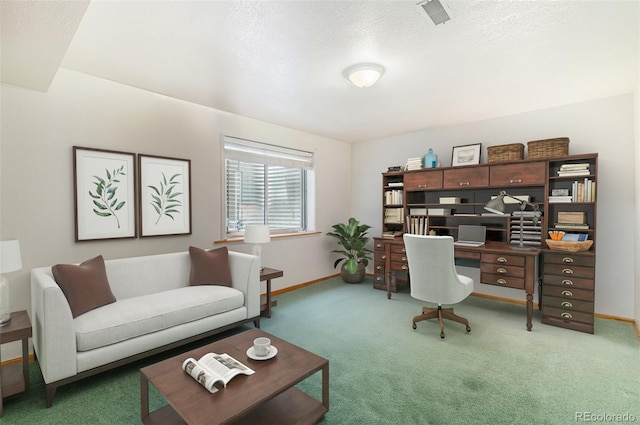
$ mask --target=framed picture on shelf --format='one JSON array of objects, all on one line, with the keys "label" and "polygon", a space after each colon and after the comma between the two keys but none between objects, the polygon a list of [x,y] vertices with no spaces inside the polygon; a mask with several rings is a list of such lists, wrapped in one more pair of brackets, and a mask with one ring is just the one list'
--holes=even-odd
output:
[{"label": "framed picture on shelf", "polygon": [[137,237],[136,214],[135,179],[135,154],[131,153],[73,146],[74,193],[75,215],[75,242],[105,239],[132,238]]},{"label": "framed picture on shelf", "polygon": [[139,182],[139,194],[141,237],[191,234],[191,197],[190,174],[190,160],[146,155],[139,154],[138,158]]},{"label": "framed picture on shelf", "polygon": [[472,144],[453,147],[452,152],[452,166],[458,166],[478,164],[480,163],[481,147],[481,142],[476,144]]}]

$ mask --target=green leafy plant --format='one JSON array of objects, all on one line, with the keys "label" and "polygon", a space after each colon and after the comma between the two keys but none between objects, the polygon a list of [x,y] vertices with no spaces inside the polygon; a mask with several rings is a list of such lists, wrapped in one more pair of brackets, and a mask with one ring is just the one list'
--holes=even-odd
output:
[{"label": "green leafy plant", "polygon": [[371,255],[372,251],[365,246],[369,240],[366,232],[372,227],[365,224],[361,224],[355,218],[351,217],[347,224],[340,223],[332,226],[335,231],[326,234],[336,238],[343,249],[332,250],[331,252],[341,254],[343,256],[334,262],[334,269],[343,261],[345,261],[344,266],[346,273],[353,274],[357,271],[358,263],[362,263],[366,267],[371,259]]},{"label": "green leafy plant", "polygon": [[181,212],[179,208],[182,204],[182,201],[178,198],[183,192],[174,192],[175,188],[181,183],[177,180],[182,174],[175,174],[167,180],[166,176],[162,172],[162,179],[157,187],[152,185],[148,186],[152,191],[151,195],[152,199],[151,204],[158,214],[158,218],[155,223],[156,225],[164,215],[174,220],[173,214]]},{"label": "green leafy plant", "polygon": [[120,182],[119,177],[126,175],[124,171],[124,165],[110,172],[109,169],[105,169],[106,179],[98,176],[93,176],[95,180],[93,183],[96,187],[95,192],[89,191],[89,195],[93,200],[94,207],[93,212],[100,217],[109,217],[113,216],[115,218],[118,230],[121,226],[116,212],[123,208],[127,201],[119,201],[116,197],[116,192]]}]

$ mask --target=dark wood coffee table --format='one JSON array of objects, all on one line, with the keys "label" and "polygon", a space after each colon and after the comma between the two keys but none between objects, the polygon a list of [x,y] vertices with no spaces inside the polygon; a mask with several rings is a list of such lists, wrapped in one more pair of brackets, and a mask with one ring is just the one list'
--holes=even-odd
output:
[{"label": "dark wood coffee table", "polygon": [[[250,424],[316,424],[329,409],[329,361],[321,357],[258,329],[252,329],[141,369],[141,416],[143,424],[216,424],[227,423]],[[253,369],[256,373],[250,376],[240,375],[232,379],[227,386],[212,394],[181,369],[182,363],[188,357],[199,358],[209,352],[226,353]],[[245,353],[259,335],[269,337],[279,352],[275,358],[263,361],[252,360]],[[322,402],[297,389],[295,385],[318,371],[322,371]],[[149,381],[167,401],[167,405],[149,414]]]}]

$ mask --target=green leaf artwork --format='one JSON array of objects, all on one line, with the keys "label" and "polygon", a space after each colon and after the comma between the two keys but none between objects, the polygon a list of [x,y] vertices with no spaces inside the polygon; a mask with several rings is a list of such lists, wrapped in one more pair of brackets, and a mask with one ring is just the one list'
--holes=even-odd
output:
[{"label": "green leaf artwork", "polygon": [[180,183],[177,179],[182,175],[180,174],[175,174],[167,180],[166,176],[162,172],[162,179],[157,186],[151,185],[147,187],[153,192],[150,192],[152,200],[150,203],[158,214],[158,218],[155,223],[157,225],[160,221],[162,217],[166,216],[174,220],[173,214],[180,213],[180,208],[183,202],[178,198],[183,192],[173,192]]},{"label": "green leaf artwork", "polygon": [[117,228],[120,229],[120,222],[116,212],[124,207],[126,201],[119,201],[116,196],[116,192],[120,183],[119,177],[126,175],[124,171],[124,165],[119,168],[109,171],[109,169],[105,169],[106,179],[95,175],[93,177],[95,181],[93,183],[96,187],[94,192],[88,191],[94,205],[93,212],[100,217],[115,217]]}]

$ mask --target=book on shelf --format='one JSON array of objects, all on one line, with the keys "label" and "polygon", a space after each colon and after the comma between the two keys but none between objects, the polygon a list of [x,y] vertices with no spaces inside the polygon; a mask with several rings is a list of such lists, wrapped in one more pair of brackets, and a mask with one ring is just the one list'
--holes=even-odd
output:
[{"label": "book on shelf", "polygon": [[402,224],[404,219],[404,208],[385,208],[384,215],[384,223],[393,224]]},{"label": "book on shelf", "polygon": [[417,170],[422,168],[422,158],[420,157],[412,157],[407,159],[406,170]]},{"label": "book on shelf", "polygon": [[411,216],[407,216],[407,227],[408,233],[412,234],[423,235],[427,235],[428,231],[428,216],[413,216],[409,215]]},{"label": "book on shelf", "polygon": [[428,208],[428,215],[433,216],[447,216],[451,215],[451,209],[445,208]]},{"label": "book on shelf", "polygon": [[403,232],[401,231],[384,231],[382,234],[382,238],[387,239],[393,239],[395,238],[403,235]]},{"label": "book on shelf", "polygon": [[387,186],[392,187],[403,187],[403,182],[399,181],[401,182],[389,182],[388,181]]},{"label": "book on shelf", "polygon": [[455,213],[452,215],[457,216],[478,216],[478,214],[474,213]]},{"label": "book on shelf", "polygon": [[567,195],[565,196],[549,196],[548,198],[548,202],[551,203],[570,203],[574,200],[572,195]]},{"label": "book on shelf", "polygon": [[572,183],[571,194],[572,192],[572,202],[594,202],[596,195],[596,182],[590,179],[585,179],[582,181],[577,181],[577,180]]},{"label": "book on shelf", "polygon": [[586,230],[590,228],[588,224],[570,223],[555,223],[555,227],[556,229],[569,230]]},{"label": "book on shelf", "polygon": [[398,205],[403,203],[403,191],[400,189],[391,189],[393,190],[388,190],[384,192],[385,198],[384,203],[385,201],[385,205]]},{"label": "book on shelf", "polygon": [[182,365],[183,370],[197,381],[211,393],[217,392],[216,383],[225,387],[229,381],[239,374],[250,375],[256,373],[251,369],[227,354],[207,353],[198,360],[191,358],[187,358]]},{"label": "book on shelf", "polygon": [[581,241],[579,242],[585,241],[588,239],[588,235],[583,233],[565,233],[562,238],[561,240],[566,241],[572,241],[576,242]]}]

